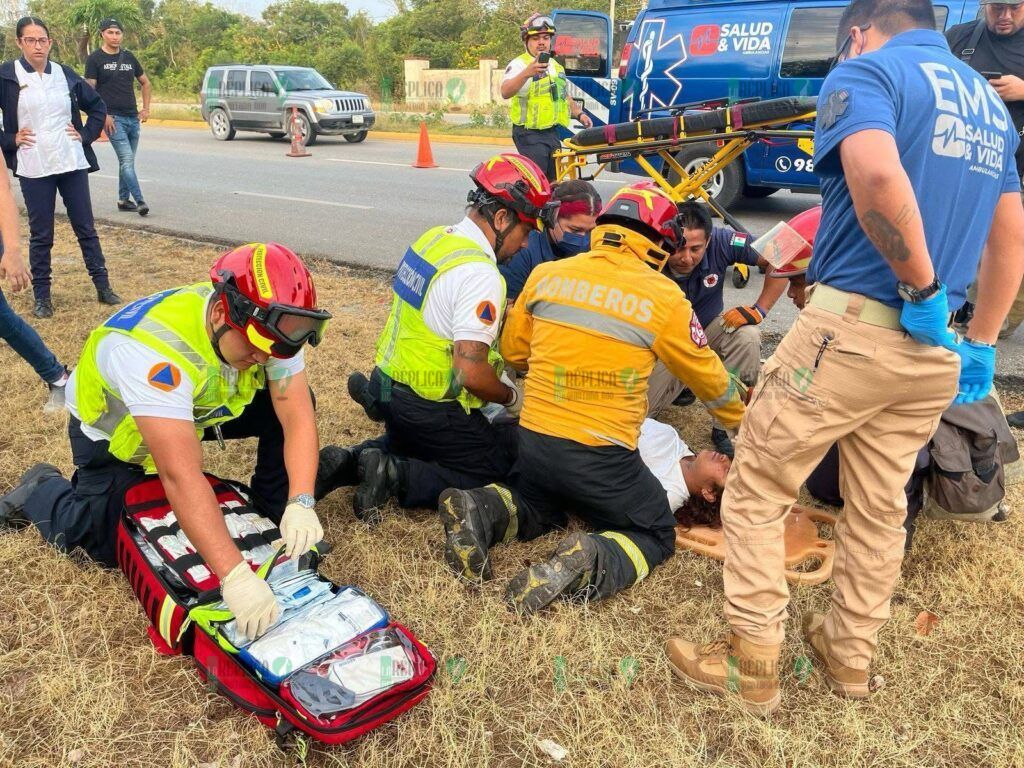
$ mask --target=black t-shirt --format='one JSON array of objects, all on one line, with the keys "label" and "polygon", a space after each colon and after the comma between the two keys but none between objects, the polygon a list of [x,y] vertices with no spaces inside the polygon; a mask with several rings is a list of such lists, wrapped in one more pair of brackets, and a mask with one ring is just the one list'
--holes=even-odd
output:
[{"label": "black t-shirt", "polygon": [[[999,72],[1005,75],[1013,75],[1024,79],[1024,29],[1010,36],[992,35],[987,29],[982,33],[968,64],[977,72]],[[985,22],[974,21],[952,27],[947,31],[946,36],[951,51],[958,58],[963,58],[962,52],[967,46],[977,24]],[[1015,127],[1020,135],[1024,129],[1024,101],[1005,102]],[[1024,134],[1022,134],[1022,142],[1015,155],[1018,172],[1024,177]]]},{"label": "black t-shirt", "polygon": [[110,114],[130,117],[138,115],[134,86],[135,80],[145,73],[134,55],[129,51],[123,49],[115,54],[107,54],[101,47],[88,56],[85,67],[85,78],[96,81],[96,89],[105,103]]}]

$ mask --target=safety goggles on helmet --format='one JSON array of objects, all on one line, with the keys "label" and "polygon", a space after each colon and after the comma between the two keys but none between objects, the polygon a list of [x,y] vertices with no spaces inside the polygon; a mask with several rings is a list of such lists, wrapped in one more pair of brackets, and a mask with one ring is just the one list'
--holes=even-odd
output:
[{"label": "safety goggles on helmet", "polygon": [[549,16],[535,15],[528,19],[521,27],[521,34],[524,39],[530,37],[542,34],[554,34],[556,30],[554,22]]},{"label": "safety goggles on helmet", "polygon": [[281,358],[295,357],[307,342],[312,346],[317,346],[322,340],[327,322],[331,316],[326,310],[301,308],[272,302],[265,309],[242,294],[236,287],[233,275],[223,270],[220,274],[223,279],[215,288],[226,298],[229,324],[243,332],[247,340],[256,348],[274,357]]}]

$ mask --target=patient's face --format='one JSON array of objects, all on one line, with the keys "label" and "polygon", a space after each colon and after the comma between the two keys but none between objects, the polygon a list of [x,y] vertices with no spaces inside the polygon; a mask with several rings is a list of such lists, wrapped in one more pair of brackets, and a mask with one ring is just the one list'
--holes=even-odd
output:
[{"label": "patient's face", "polygon": [[731,460],[723,454],[708,450],[701,450],[692,460],[691,477],[703,489],[719,492],[724,486],[725,480],[731,466]]}]

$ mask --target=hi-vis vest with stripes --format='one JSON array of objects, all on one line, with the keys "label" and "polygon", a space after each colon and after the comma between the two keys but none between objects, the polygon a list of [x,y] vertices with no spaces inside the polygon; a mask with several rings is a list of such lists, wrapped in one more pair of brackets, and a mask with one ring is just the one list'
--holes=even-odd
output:
[{"label": "hi-vis vest with stripes", "polygon": [[[518,93],[512,96],[510,108],[510,118],[513,124],[530,129],[544,130],[558,124],[567,127],[570,123],[570,116],[567,98],[567,81],[564,68],[556,60],[551,59],[548,73],[538,79],[529,79],[526,84],[526,91]],[[527,65],[534,61],[534,57],[527,52],[514,59]],[[550,68],[554,69],[555,75],[550,75]]]},{"label": "hi-vis vest with stripes", "polygon": [[140,299],[121,309],[88,337],[76,373],[76,400],[81,421],[111,436],[109,450],[111,454],[125,462],[142,465],[147,474],[156,473],[156,467],[133,418],[117,392],[102,376],[96,358],[99,342],[107,336],[116,333],[135,339],[156,351],[188,376],[193,383],[193,412],[197,435],[200,439],[205,428],[236,418],[265,384],[265,374],[262,365],[238,372],[236,386],[229,386],[222,374],[221,365],[206,331],[206,307],[213,290],[211,283],[200,283],[191,286],[169,290]]},{"label": "hi-vis vest with stripes", "polygon": [[[437,402],[458,400],[466,411],[483,406],[483,401],[466,391],[456,379],[453,363],[454,340],[442,338],[432,331],[423,319],[423,310],[429,290],[437,276],[455,267],[472,262],[487,264],[498,273],[496,263],[470,238],[449,232],[447,227],[441,226],[427,231],[408,249],[399,266],[392,284],[394,294],[390,314],[376,345],[376,366],[393,380],[409,387],[422,398]],[[503,365],[496,339],[488,354],[488,363],[500,374]],[[493,322],[498,323],[504,315],[505,302],[503,298]],[[504,296],[506,284],[498,272]]]}]

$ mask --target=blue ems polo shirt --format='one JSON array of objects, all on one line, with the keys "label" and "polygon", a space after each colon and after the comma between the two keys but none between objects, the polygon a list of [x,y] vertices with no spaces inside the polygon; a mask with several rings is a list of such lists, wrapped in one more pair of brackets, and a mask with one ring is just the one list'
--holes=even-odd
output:
[{"label": "blue ems polo shirt", "polygon": [[922,214],[926,241],[937,276],[947,287],[950,310],[958,309],[965,302],[967,285],[975,278],[979,259],[990,228],[993,210],[1001,193],[1019,193],[1020,181],[1013,159],[1019,140],[1003,102],[985,80],[951,53],[941,33],[920,29],[898,34],[878,50],[842,63],[825,79],[819,96],[815,138],[814,169],[820,178],[823,210],[807,280],[861,294],[900,308],[895,273],[860,228],[842,169],[838,148],[843,139],[859,131],[877,129],[893,135]]},{"label": "blue ems polo shirt", "polygon": [[738,263],[756,267],[760,256],[750,247],[750,237],[726,227],[714,227],[704,257],[689,275],[679,275],[666,268],[665,273],[683,290],[702,326],[706,328],[724,310],[724,276],[729,266]]}]

